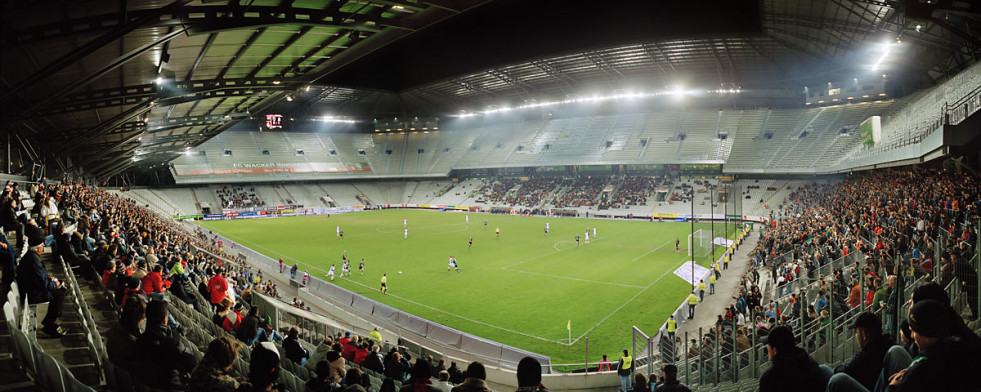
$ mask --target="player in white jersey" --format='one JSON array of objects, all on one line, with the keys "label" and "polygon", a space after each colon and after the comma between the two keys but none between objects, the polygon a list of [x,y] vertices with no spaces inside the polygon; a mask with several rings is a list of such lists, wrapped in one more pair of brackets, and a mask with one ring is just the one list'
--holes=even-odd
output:
[{"label": "player in white jersey", "polygon": [[468,225],[469,223],[469,215],[465,215],[465,220]]},{"label": "player in white jersey", "polygon": [[336,265],[332,264],[329,270],[326,275],[327,278],[331,281],[333,281],[335,276],[335,266]]},{"label": "player in white jersey", "polygon": [[340,237],[340,228],[338,225],[336,228],[336,236]]},{"label": "player in white jersey", "polygon": [[351,275],[350,268],[350,261],[344,261],[342,265],[342,277]]},{"label": "player in white jersey", "polygon": [[406,228],[407,228],[407,219],[403,219],[403,227]]},{"label": "player in white jersey", "polygon": [[595,227],[593,227],[592,230],[593,237],[596,238],[597,236],[597,228]]},{"label": "player in white jersey", "polygon": [[588,229],[585,233],[584,238],[584,242],[585,244],[589,244],[590,236]]},{"label": "player in white jersey", "polygon": [[404,238],[407,239],[408,233],[408,229],[406,229],[408,228],[404,229]]}]

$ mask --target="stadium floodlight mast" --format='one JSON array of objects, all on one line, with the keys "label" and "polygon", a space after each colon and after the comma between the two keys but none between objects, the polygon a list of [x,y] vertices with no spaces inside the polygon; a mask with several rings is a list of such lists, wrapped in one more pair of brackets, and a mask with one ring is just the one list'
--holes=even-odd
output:
[{"label": "stadium floodlight mast", "polygon": [[[691,256],[691,278],[692,292],[694,293],[695,288],[694,275],[694,265],[695,263],[693,247],[693,240],[689,240],[689,253]],[[691,239],[694,235],[695,231],[694,218],[695,220],[694,209],[694,197],[695,193],[693,188],[692,190],[691,209],[691,215],[690,219],[691,223],[691,233],[689,237]],[[689,178],[693,180],[693,177]]]}]

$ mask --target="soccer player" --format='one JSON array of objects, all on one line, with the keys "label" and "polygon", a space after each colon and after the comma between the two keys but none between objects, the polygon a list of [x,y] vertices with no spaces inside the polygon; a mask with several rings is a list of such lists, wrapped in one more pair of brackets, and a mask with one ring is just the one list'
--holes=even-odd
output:
[{"label": "soccer player", "polygon": [[469,235],[468,248],[471,248],[473,243],[473,238],[474,237],[470,236]]},{"label": "soccer player", "polygon": [[680,241],[679,237],[676,237],[676,244],[675,242],[676,248],[676,252],[679,252],[680,250]]},{"label": "soccer player", "polygon": [[496,238],[498,238],[499,240],[500,232],[499,226],[497,227],[496,228]]},{"label": "soccer player", "polygon": [[342,264],[342,277],[351,275],[350,268],[350,261],[344,261]]},{"label": "soccer player", "polygon": [[383,294],[387,294],[387,274],[383,274],[382,278],[381,279],[381,286],[380,290]]},{"label": "soccer player", "polygon": [[338,226],[336,226],[336,236],[339,237],[340,237],[340,227]]},{"label": "soccer player", "polygon": [[465,215],[465,220],[466,224],[469,224],[469,215],[467,215],[469,214]]},{"label": "soccer player", "polygon": [[408,228],[404,229],[404,239],[407,239],[408,233],[408,229],[406,229]]},{"label": "soccer player", "polygon": [[344,232],[342,229],[339,233],[339,236],[342,241],[344,238]]},{"label": "soccer player", "polygon": [[486,229],[488,224],[487,220],[485,220],[483,221],[484,229],[485,231]]},{"label": "soccer player", "polygon": [[580,245],[580,235],[576,233],[575,240],[577,247]]},{"label": "soccer player", "polygon": [[584,234],[584,236],[585,244],[589,244],[589,241],[590,237],[588,229],[587,229]]},{"label": "soccer player", "polygon": [[549,236],[548,235],[549,229],[549,223],[547,222],[544,229],[545,237]]},{"label": "soccer player", "polygon": [[342,255],[342,260],[347,260],[347,254],[346,250],[343,250]]},{"label": "soccer player", "polygon": [[331,281],[335,280],[334,279],[335,273],[335,266],[336,265],[332,264],[329,270],[326,275],[327,278]]},{"label": "soccer player", "polygon": [[407,219],[403,219],[403,227],[406,228],[407,228]]},{"label": "soccer player", "polygon": [[361,275],[364,276],[365,270],[365,260],[363,257],[362,260],[361,260],[358,268]]},{"label": "soccer player", "polygon": [[597,236],[597,228],[595,227],[592,228],[593,233],[592,233],[594,238],[598,237]]}]

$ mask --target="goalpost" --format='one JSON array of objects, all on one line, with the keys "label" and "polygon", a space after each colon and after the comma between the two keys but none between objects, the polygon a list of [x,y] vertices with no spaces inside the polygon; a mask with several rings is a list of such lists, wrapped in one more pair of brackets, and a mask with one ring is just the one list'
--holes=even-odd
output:
[{"label": "goalpost", "polygon": [[693,251],[696,257],[705,257],[711,254],[712,248],[712,241],[711,234],[708,230],[700,229],[688,236],[688,255],[691,256]]}]

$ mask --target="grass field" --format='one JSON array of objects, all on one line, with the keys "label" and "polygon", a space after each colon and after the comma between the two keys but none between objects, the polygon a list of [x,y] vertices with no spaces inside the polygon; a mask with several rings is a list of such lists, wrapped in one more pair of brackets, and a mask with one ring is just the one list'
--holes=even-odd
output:
[{"label": "grass field", "polygon": [[[295,261],[312,275],[323,278],[331,264],[336,264],[339,277],[342,251],[347,250],[354,276],[334,279],[336,284],[421,317],[492,340],[551,356],[553,363],[582,363],[585,359],[585,337],[589,337],[589,361],[598,361],[602,353],[616,359],[618,352],[630,345],[633,324],[652,334],[689,293],[689,283],[671,273],[689,258],[684,250],[691,223],[531,217],[469,213],[470,224],[465,224],[465,213],[410,210],[385,210],[333,215],[207,222],[200,225],[273,258],[283,257],[290,265]],[[587,228],[597,227],[598,237],[577,248],[574,238],[577,232],[582,235]],[[462,272],[447,272],[448,257],[456,256]],[[388,296],[379,292],[381,274],[388,273]],[[357,271],[357,262],[365,257],[367,273],[362,277]],[[403,239],[403,218],[408,220],[409,239]],[[673,242],[680,237],[683,249],[676,253]],[[336,237],[337,225],[346,233],[343,240]],[[723,224],[716,224],[716,235],[722,237]],[[544,237],[544,223],[550,222],[550,234]],[[571,320],[572,345],[566,323]],[[710,224],[696,224],[696,228],[709,228]],[[708,267],[707,257],[698,263]],[[466,242],[473,236],[472,249]],[[734,229],[730,224],[729,233],[733,238]],[[494,236],[499,226],[500,238]]]}]

